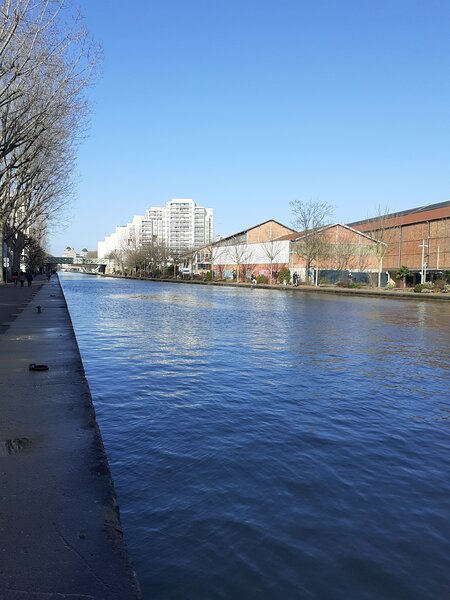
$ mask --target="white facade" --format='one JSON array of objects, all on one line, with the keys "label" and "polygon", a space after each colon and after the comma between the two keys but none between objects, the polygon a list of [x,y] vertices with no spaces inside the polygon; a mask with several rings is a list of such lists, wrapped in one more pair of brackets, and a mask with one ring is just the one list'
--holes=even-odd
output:
[{"label": "white facade", "polygon": [[180,253],[208,244],[213,239],[213,209],[199,206],[191,199],[173,199],[163,207],[151,207],[146,213],[143,228],[146,239],[156,239],[164,243],[173,251]]},{"label": "white facade", "polygon": [[74,258],[76,257],[76,253],[75,249],[68,246],[63,252],[63,256],[69,258]]},{"label": "white facade", "polygon": [[102,258],[115,251],[130,248],[135,248],[156,241],[164,244],[174,253],[181,254],[194,248],[206,245],[213,239],[213,209],[199,206],[191,199],[173,199],[163,207],[152,207],[146,211],[145,216],[135,216],[132,222],[125,226],[116,228],[115,232],[108,236],[102,241],[98,242],[98,257]]},{"label": "white facade", "polygon": [[165,239],[163,228],[163,213],[164,209],[160,207],[152,207],[146,211],[144,219],[142,223],[142,239],[143,243],[151,243],[152,241]]},{"label": "white facade", "polygon": [[290,244],[289,240],[271,240],[271,241],[260,243],[248,243],[225,245],[215,244],[212,246],[213,258],[213,263],[217,265],[252,264],[253,266],[283,263],[289,264],[290,252]]},{"label": "white facade", "polygon": [[98,252],[98,257],[103,258],[108,257],[109,254],[125,248],[127,247],[128,230],[127,226],[118,226],[113,233],[106,237],[104,241],[98,242],[97,248]]}]

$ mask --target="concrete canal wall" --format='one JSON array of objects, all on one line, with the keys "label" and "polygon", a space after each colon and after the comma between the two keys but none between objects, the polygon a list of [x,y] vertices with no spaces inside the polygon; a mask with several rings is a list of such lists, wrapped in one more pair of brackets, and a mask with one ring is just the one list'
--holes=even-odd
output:
[{"label": "concrete canal wall", "polygon": [[[0,335],[0,599],[5,600],[35,600],[48,598],[124,600],[141,598],[139,587],[124,541],[112,481],[71,321],[59,282],[56,277],[51,283],[43,283],[34,298],[29,294],[28,303],[11,324],[4,325]],[[14,291],[6,286],[0,289],[0,304],[5,308]],[[49,371],[29,371],[30,363],[48,365]],[[43,308],[38,314],[37,305]]]}]

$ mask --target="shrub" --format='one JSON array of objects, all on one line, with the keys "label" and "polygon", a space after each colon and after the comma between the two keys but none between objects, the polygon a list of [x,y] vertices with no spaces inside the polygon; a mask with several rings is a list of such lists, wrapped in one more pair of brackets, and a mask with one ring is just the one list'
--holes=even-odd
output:
[{"label": "shrub", "polygon": [[350,284],[348,280],[346,279],[342,279],[344,280],[339,280],[336,285],[337,287],[344,288],[349,288]]},{"label": "shrub", "polygon": [[205,281],[212,281],[212,272],[210,271],[208,271],[204,276]]},{"label": "shrub", "polygon": [[447,284],[447,280],[443,278],[439,278],[441,279],[436,279],[434,282],[434,289],[437,291],[441,291]]},{"label": "shrub", "polygon": [[419,293],[424,292],[428,293],[432,291],[433,291],[433,285],[430,281],[425,283],[417,284],[414,287],[414,292]]},{"label": "shrub", "polygon": [[258,275],[256,278],[257,283],[260,284],[268,284],[268,277],[264,275]]},{"label": "shrub", "polygon": [[278,281],[279,283],[283,283],[283,281],[286,281],[286,283],[289,283],[291,278],[290,271],[287,267],[284,267],[279,271],[278,276]]}]

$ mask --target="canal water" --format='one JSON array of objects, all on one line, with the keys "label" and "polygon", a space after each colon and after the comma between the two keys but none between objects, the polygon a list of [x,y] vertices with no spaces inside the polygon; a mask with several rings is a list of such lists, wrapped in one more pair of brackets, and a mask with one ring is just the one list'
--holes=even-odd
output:
[{"label": "canal water", "polygon": [[445,599],[450,597],[450,411],[449,390],[450,304],[270,291],[132,281],[63,274],[61,278],[76,332],[117,491],[126,537],[146,599],[409,599]]}]

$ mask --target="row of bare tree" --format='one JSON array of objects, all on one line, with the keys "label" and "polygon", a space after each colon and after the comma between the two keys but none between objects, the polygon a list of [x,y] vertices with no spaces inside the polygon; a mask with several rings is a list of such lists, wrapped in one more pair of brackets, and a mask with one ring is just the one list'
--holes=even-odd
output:
[{"label": "row of bare tree", "polygon": [[30,236],[30,227],[41,234],[57,218],[72,199],[73,189],[72,175],[77,144],[85,130],[88,109],[85,92],[93,79],[99,59],[99,50],[91,41],[80,16],[73,11],[65,0],[0,0],[0,238],[0,258],[3,258],[4,241],[14,250],[15,257],[19,257]]},{"label": "row of bare tree", "polygon": [[[257,266],[254,260],[254,253],[252,247],[246,244],[235,244],[231,245],[214,245],[212,252],[212,263],[214,270],[218,271],[220,279],[224,277],[225,262],[236,267],[236,280],[239,282],[244,279],[248,271],[253,271]],[[269,266],[269,280],[272,281],[274,274],[280,266],[277,260],[283,251],[283,247],[281,243],[274,238],[259,244],[259,252],[263,255]]]},{"label": "row of bare tree", "polygon": [[[326,226],[331,224],[334,210],[331,205],[317,200],[303,201],[292,201],[293,225],[299,233],[297,241],[292,241],[291,252],[301,258],[307,273],[314,269],[316,276],[315,283],[319,283],[317,273],[320,268],[328,268],[343,272],[349,270],[366,271],[376,255],[379,273],[381,270],[382,260],[387,247],[383,228],[377,221],[377,230],[373,232],[373,239],[366,242],[362,240],[355,241],[355,233],[340,226],[338,240],[330,236],[330,231]],[[212,252],[212,261],[216,270],[226,267],[224,263],[235,266],[237,282],[245,277],[245,273],[255,269],[255,248],[245,243],[236,243],[233,237],[223,243],[214,244]],[[280,258],[284,248],[283,244],[277,238],[258,244],[258,265],[262,257],[269,267],[269,280],[273,281],[274,275],[286,258],[280,263]]]},{"label": "row of bare tree", "polygon": [[355,244],[351,235],[344,236],[336,243],[332,243],[323,229],[325,225],[329,224],[334,214],[334,207],[327,203],[316,200],[305,201],[295,200],[291,202],[294,225],[296,229],[304,234],[301,240],[294,245],[294,252],[305,260],[307,274],[314,265],[317,274],[321,263],[331,262],[337,271],[353,270],[366,271],[371,256],[375,255],[378,266],[378,287],[381,287],[381,278],[383,259],[389,247],[389,232],[387,225],[389,210],[378,207],[377,215],[373,220],[373,227],[366,233],[372,240],[371,245]]},{"label": "row of bare tree", "polygon": [[155,277],[166,271],[169,261],[173,257],[166,245],[160,242],[155,241],[141,245],[134,244],[130,245],[125,244],[107,255],[107,258],[114,261],[117,271],[123,274],[130,274]]}]

